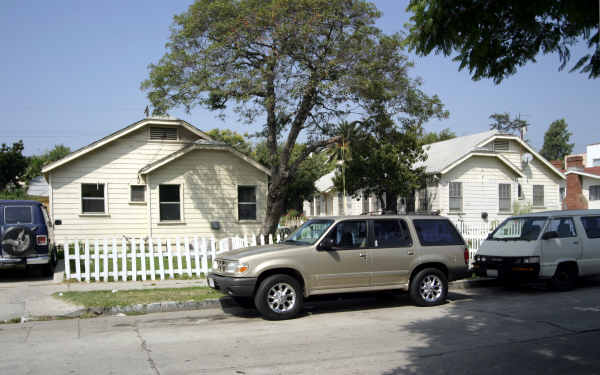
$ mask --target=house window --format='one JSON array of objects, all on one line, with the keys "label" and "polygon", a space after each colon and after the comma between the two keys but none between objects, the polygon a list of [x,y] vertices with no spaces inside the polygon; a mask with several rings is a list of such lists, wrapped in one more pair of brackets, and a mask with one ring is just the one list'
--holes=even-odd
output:
[{"label": "house window", "polygon": [[458,212],[462,211],[463,196],[462,191],[462,182],[450,182],[449,187],[449,210],[454,212],[458,211]]},{"label": "house window", "polygon": [[101,183],[90,184],[85,183],[81,185],[82,213],[93,213],[91,214],[106,213],[105,184]]},{"label": "house window", "polygon": [[592,166],[595,167],[600,166],[600,158],[595,158],[597,159],[593,159]]},{"label": "house window", "polygon": [[141,202],[145,202],[145,196],[146,186],[144,185],[130,185],[130,202],[134,202],[138,203]]},{"label": "house window", "polygon": [[559,190],[559,200],[562,202],[565,198],[565,196],[566,192],[565,187],[560,187]]},{"label": "house window", "polygon": [[424,189],[419,190],[419,211],[427,211],[429,208],[429,201],[428,192],[426,188],[422,188]]},{"label": "house window", "polygon": [[509,184],[499,184],[499,210],[503,212],[506,212],[511,210],[511,185]]},{"label": "house window", "polygon": [[533,185],[533,206],[539,207],[543,207],[544,205],[544,185]]},{"label": "house window", "polygon": [[181,221],[181,206],[180,185],[172,184],[174,185],[159,185],[159,201],[160,221]]},{"label": "house window", "polygon": [[256,214],[257,210],[256,203],[256,186],[238,186],[238,220],[256,220]]},{"label": "house window", "polygon": [[177,128],[173,127],[151,127],[150,130],[150,139],[153,140],[177,140],[178,138],[177,132]]},{"label": "house window", "polygon": [[589,187],[589,200],[592,201],[600,200],[600,185],[594,185]]},{"label": "house window", "polygon": [[494,151],[509,151],[509,141],[507,140],[501,140],[499,139],[494,141]]}]

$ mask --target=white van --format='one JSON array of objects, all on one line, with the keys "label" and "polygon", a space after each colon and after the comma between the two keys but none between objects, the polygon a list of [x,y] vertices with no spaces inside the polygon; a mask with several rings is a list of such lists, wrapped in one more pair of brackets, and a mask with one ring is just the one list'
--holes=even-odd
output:
[{"label": "white van", "polygon": [[600,275],[600,210],[582,210],[580,211],[552,211],[527,214],[510,217],[498,226],[481,245],[475,256],[474,271],[479,276],[499,278],[510,284],[539,279],[547,279],[553,287],[559,290],[568,290],[574,288],[577,278],[581,276]]}]

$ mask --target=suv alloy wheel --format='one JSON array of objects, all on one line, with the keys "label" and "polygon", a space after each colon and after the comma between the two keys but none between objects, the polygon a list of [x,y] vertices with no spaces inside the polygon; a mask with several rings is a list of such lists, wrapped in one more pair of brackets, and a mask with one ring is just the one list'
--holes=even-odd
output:
[{"label": "suv alloy wheel", "polygon": [[444,302],[446,298],[448,290],[448,284],[446,276],[439,269],[433,268],[425,268],[417,273],[410,283],[410,299],[416,304],[420,306],[433,306],[438,305]]},{"label": "suv alloy wheel", "polygon": [[270,320],[281,320],[293,318],[301,311],[303,304],[303,292],[299,282],[294,278],[288,275],[282,274],[277,274],[268,277],[260,283],[255,296],[255,305],[259,312],[266,318]]}]

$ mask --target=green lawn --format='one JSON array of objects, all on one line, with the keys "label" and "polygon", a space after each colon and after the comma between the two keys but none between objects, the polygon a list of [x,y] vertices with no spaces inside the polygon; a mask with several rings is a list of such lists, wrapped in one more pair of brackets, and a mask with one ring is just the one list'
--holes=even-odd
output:
[{"label": "green lawn", "polygon": [[151,289],[129,290],[120,290],[113,293],[111,290],[101,291],[73,291],[57,293],[52,294],[54,297],[89,308],[94,307],[107,307],[122,306],[138,304],[146,304],[167,301],[181,302],[190,301],[201,301],[207,299],[212,299],[220,297],[224,295],[207,287],[188,287],[186,288],[173,288]]}]

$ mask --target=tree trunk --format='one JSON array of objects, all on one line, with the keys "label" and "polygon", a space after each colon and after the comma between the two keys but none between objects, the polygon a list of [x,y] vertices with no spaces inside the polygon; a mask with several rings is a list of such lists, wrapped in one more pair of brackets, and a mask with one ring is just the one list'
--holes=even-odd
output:
[{"label": "tree trunk", "polygon": [[285,206],[286,193],[283,182],[278,181],[272,183],[268,195],[266,216],[263,224],[262,231],[262,235],[275,234],[280,219],[284,212]]}]

